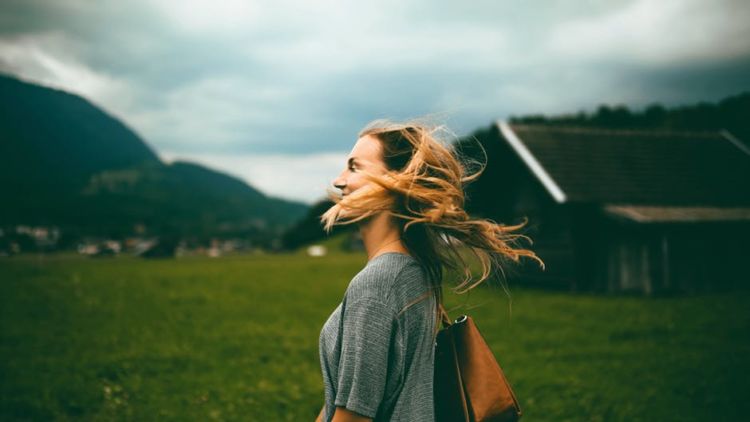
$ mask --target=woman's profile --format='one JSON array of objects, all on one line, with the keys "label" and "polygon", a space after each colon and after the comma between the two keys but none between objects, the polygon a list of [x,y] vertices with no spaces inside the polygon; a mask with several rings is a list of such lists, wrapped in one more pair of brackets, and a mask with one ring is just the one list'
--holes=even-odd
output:
[{"label": "woman's profile", "polygon": [[[324,324],[319,337],[320,362],[324,383],[325,399],[318,421],[434,421],[433,384],[435,334],[439,328],[439,307],[442,302],[441,282],[444,268],[463,271],[466,277],[454,290],[464,292],[484,281],[506,259],[518,262],[522,255],[544,263],[530,250],[513,247],[514,240],[527,236],[511,233],[525,225],[505,226],[486,219],[471,218],[464,209],[464,186],[477,178],[482,170],[470,175],[466,164],[453,148],[445,145],[438,135],[444,127],[433,127],[416,122],[396,123],[377,119],[362,130],[346,162],[346,167],[332,183],[341,193],[328,192],[335,204],[320,217],[325,229],[329,232],[335,224],[357,224],[368,256],[368,263],[350,282],[341,302]],[[474,282],[464,256],[467,252],[474,255],[482,264],[482,277]]]}]

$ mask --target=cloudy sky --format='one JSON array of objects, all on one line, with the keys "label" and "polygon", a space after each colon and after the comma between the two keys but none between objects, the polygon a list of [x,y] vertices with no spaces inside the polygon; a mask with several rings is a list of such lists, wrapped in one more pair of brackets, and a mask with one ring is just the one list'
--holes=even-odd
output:
[{"label": "cloudy sky", "polygon": [[235,175],[270,195],[312,203],[325,195],[325,188],[341,169],[361,127],[374,118],[403,119],[428,115],[460,136],[510,115],[591,111],[600,103],[625,104],[637,109],[655,101],[669,106],[715,100],[750,89],[750,3],[745,0],[613,0],[607,1],[521,0],[460,2],[453,0],[346,1],[134,0],[2,0],[0,7],[0,72],[82,95],[128,124],[167,161],[186,158]]}]

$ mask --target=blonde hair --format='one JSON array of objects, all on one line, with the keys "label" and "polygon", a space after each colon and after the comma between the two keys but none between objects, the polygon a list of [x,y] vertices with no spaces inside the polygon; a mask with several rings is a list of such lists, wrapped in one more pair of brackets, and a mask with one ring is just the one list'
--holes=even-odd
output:
[{"label": "blonde hair", "polygon": [[[440,135],[450,133],[445,126],[431,126],[415,120],[403,123],[397,123],[382,119],[371,122],[359,133],[359,137],[370,135],[379,140],[383,151],[382,158],[387,170],[384,174],[374,174],[361,169],[362,177],[373,182],[343,197],[329,189],[327,194],[334,203],[319,219],[328,233],[335,224],[352,224],[381,212],[388,212],[400,226],[404,244],[413,256],[418,259],[426,270],[436,295],[436,307],[442,303],[441,284],[444,266],[452,270],[463,269],[465,279],[452,289],[461,295],[488,279],[495,268],[503,273],[502,262],[509,260],[518,263],[521,257],[536,259],[544,269],[544,262],[531,250],[513,247],[519,238],[532,241],[527,235],[512,233],[523,227],[528,221],[510,227],[490,220],[470,217],[464,209],[465,196],[464,187],[479,177],[487,165],[460,156],[453,147],[444,145]],[[464,246],[482,263],[482,275],[478,280],[472,281],[471,270],[459,251]],[[473,174],[468,174],[474,163],[482,167]]]}]

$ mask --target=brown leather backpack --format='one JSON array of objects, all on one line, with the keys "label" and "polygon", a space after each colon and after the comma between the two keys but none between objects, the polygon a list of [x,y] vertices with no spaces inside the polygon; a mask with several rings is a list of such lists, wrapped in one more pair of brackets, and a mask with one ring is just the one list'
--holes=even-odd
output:
[{"label": "brown leather backpack", "polygon": [[465,315],[458,318],[451,324],[446,310],[440,305],[441,317],[443,328],[437,333],[435,345],[434,386],[434,396],[436,422],[517,421],[522,413],[517,400],[497,361],[471,318]]}]

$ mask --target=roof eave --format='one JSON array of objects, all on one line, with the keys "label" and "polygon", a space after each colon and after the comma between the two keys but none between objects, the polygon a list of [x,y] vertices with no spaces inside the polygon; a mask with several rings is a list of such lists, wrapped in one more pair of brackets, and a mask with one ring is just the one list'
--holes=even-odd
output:
[{"label": "roof eave", "polygon": [[496,125],[505,139],[526,165],[542,184],[556,202],[562,204],[567,202],[567,196],[560,187],[526,146],[523,142],[515,133],[506,120],[497,120]]}]

